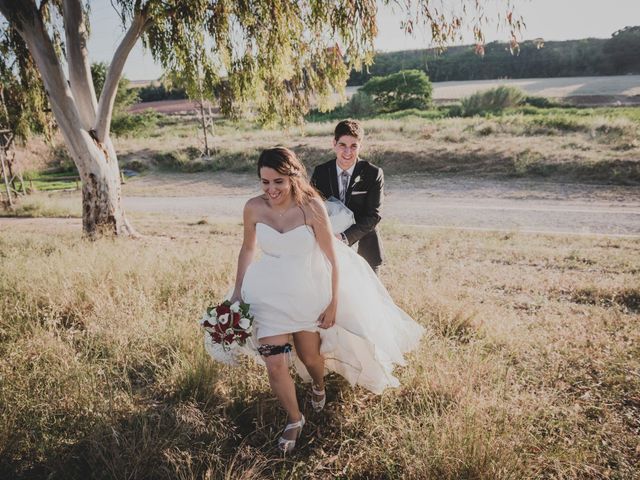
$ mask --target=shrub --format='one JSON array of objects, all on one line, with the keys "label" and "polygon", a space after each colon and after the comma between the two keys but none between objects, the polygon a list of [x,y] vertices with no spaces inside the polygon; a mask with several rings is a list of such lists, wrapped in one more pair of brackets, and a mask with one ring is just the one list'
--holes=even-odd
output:
[{"label": "shrub", "polygon": [[384,112],[390,112],[412,108],[423,109],[428,108],[431,102],[432,94],[432,86],[427,75],[423,71],[417,70],[402,70],[402,71],[383,77],[375,77],[370,80],[362,87],[361,91],[371,96],[380,110]]},{"label": "shrub", "polygon": [[170,152],[158,153],[154,154],[154,159],[157,165],[162,168],[172,170],[184,171],[192,160],[185,151],[174,151]]},{"label": "shrub", "polygon": [[167,88],[163,85],[153,86],[155,85],[149,85],[139,89],[137,94],[141,102],[147,102],[164,100],[187,99],[187,94],[183,88]]},{"label": "shrub", "polygon": [[522,103],[533,107],[542,108],[553,108],[561,105],[556,101],[546,97],[534,96],[526,96]]},{"label": "shrub", "polygon": [[543,116],[535,118],[531,122],[532,124],[527,133],[532,134],[548,134],[587,131],[588,129],[584,122],[577,119],[573,116],[564,114],[558,114],[560,115]]},{"label": "shrub", "polygon": [[370,95],[363,91],[359,91],[354,94],[344,106],[342,110],[345,114],[344,116],[353,117],[364,117],[374,115],[377,110],[374,100]]},{"label": "shrub", "polygon": [[440,108],[445,112],[445,117],[459,117],[463,116],[463,110],[462,105],[458,103],[453,103],[455,104],[446,105]]},{"label": "shrub", "polygon": [[111,125],[111,132],[116,136],[127,136],[132,137],[145,136],[151,133],[157,126],[158,119],[161,117],[158,113],[148,110],[140,114],[132,114],[124,113],[114,116]]},{"label": "shrub", "polygon": [[519,104],[525,99],[525,95],[523,91],[517,88],[508,86],[500,86],[495,88],[479,92],[466,97],[462,101],[462,110],[464,116],[471,116],[489,113],[498,113],[506,108],[513,107]]},{"label": "shrub", "polygon": [[122,165],[122,170],[129,170],[141,173],[149,169],[149,166],[145,163],[139,160],[132,160]]},{"label": "shrub", "polygon": [[77,174],[78,172],[75,164],[70,156],[66,147],[64,144],[56,144],[52,149],[52,160],[51,162],[52,172],[69,173]]}]

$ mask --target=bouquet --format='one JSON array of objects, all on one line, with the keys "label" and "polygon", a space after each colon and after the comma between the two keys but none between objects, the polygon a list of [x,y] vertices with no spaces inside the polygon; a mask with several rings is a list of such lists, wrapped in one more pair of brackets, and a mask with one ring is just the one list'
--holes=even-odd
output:
[{"label": "bouquet", "polygon": [[230,351],[237,346],[244,346],[252,333],[253,317],[249,312],[251,306],[243,302],[237,302],[231,303],[228,299],[220,304],[208,307],[199,322],[205,331],[205,347],[213,358],[224,363],[231,364],[235,363],[235,357]]}]

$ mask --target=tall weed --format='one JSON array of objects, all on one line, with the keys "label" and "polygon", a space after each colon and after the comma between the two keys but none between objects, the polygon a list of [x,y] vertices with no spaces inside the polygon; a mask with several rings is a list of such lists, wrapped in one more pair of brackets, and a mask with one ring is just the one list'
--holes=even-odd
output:
[{"label": "tall weed", "polygon": [[461,103],[462,111],[464,116],[470,116],[481,115],[491,113],[498,113],[509,107],[513,107],[519,104],[524,100],[526,96],[524,92],[516,87],[504,86],[500,86],[495,88],[475,93],[462,99]]}]

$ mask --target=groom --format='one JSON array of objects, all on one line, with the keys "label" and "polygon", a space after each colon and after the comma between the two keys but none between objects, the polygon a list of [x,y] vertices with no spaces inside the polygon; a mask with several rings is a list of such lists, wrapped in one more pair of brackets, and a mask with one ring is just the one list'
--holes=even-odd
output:
[{"label": "groom", "polygon": [[382,169],[358,157],[364,136],[364,131],[360,123],[354,120],[343,120],[335,126],[333,148],[336,155],[335,159],[317,166],[312,173],[311,182],[325,198],[334,197],[339,199],[354,213],[355,224],[336,236],[350,246],[358,241],[358,252],[369,264],[376,274],[383,259],[383,248],[376,227],[381,219],[384,179]]}]

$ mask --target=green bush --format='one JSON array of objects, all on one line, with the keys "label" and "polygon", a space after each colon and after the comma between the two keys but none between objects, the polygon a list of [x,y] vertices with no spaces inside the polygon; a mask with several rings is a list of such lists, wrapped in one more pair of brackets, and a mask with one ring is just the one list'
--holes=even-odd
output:
[{"label": "green bush", "polygon": [[537,117],[532,120],[531,124],[532,128],[528,130],[534,134],[548,134],[572,132],[588,131],[588,126],[582,121],[569,114],[560,114],[558,115]]},{"label": "green bush", "polygon": [[193,159],[184,151],[172,151],[170,152],[159,152],[155,154],[153,158],[158,166],[164,169],[183,171],[189,169],[189,165]]},{"label": "green bush", "polygon": [[124,170],[130,170],[141,173],[147,171],[150,167],[145,163],[139,160],[132,160],[130,161],[125,163],[120,166]]},{"label": "green bush", "polygon": [[355,93],[343,107],[342,110],[347,117],[357,117],[355,118],[370,116],[375,114],[377,110],[374,100],[370,95],[363,91],[359,91]]},{"label": "green bush", "polygon": [[67,148],[64,144],[58,144],[52,147],[52,160],[50,164],[53,172],[63,172],[67,174],[78,174],[77,168],[75,164],[69,154]]},{"label": "green bush", "polygon": [[461,104],[459,103],[453,103],[455,104],[445,105],[439,108],[445,112],[445,117],[450,117],[450,118],[463,116],[463,109]]},{"label": "green bush", "polygon": [[561,106],[558,102],[546,97],[534,96],[526,96],[523,103],[530,106],[540,108],[551,108]]},{"label": "green bush", "polygon": [[472,116],[490,113],[499,113],[507,108],[514,107],[521,103],[526,97],[524,92],[518,88],[507,86],[501,86],[476,93],[464,98],[461,103],[463,116]]},{"label": "green bush", "polygon": [[431,103],[432,93],[432,86],[428,77],[423,71],[417,70],[402,70],[402,71],[383,77],[375,77],[368,81],[360,90],[364,93],[370,95],[381,112],[390,112],[412,108],[425,109],[429,107]]},{"label": "green bush", "polygon": [[147,85],[149,86],[142,87],[138,89],[137,94],[141,102],[148,102],[165,100],[186,99],[188,97],[184,88],[168,88],[163,85]]},{"label": "green bush", "polygon": [[146,136],[156,129],[158,120],[162,115],[150,110],[148,110],[140,114],[134,114],[122,113],[113,117],[111,125],[111,131],[115,136],[124,137],[122,136],[131,137]]}]

